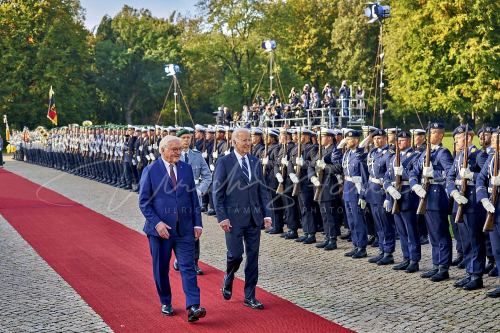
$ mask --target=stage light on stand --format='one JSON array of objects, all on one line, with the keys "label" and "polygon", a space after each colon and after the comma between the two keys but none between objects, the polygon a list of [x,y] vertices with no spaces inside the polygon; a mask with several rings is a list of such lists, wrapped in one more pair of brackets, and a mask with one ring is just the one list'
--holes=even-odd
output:
[{"label": "stage light on stand", "polygon": [[274,40],[265,40],[264,42],[263,40],[261,47],[267,52],[272,52],[275,48],[276,50],[277,44],[275,40]]}]

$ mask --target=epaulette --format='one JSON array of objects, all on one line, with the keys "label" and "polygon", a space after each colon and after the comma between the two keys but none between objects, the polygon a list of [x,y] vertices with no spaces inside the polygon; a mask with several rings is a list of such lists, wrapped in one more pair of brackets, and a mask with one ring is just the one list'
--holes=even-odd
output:
[{"label": "epaulette", "polygon": [[191,150],[196,153],[202,154],[201,153],[197,148],[196,148],[192,148]]}]

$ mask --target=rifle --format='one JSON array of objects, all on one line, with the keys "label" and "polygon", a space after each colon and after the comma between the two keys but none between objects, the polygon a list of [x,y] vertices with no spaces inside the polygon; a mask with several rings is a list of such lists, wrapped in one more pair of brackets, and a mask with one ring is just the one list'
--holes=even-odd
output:
[{"label": "rifle", "polygon": [[217,156],[218,156],[217,138],[218,132],[216,127],[216,131],[214,137],[214,141],[213,148],[211,153],[212,155],[212,164],[214,167],[215,169],[215,165],[217,158],[217,157],[214,157],[214,155],[215,151]]},{"label": "rifle", "polygon": [[[280,159],[280,172],[282,176],[283,180],[283,182],[279,183],[279,184],[276,190],[276,193],[281,194],[285,193],[284,192],[284,179],[286,179],[286,174],[285,176],[286,169],[286,165],[282,164]],[[287,138],[285,133],[285,138],[283,141],[282,145],[283,153],[283,157],[281,158],[286,158],[287,156]]]},{"label": "rifle", "polygon": [[[463,157],[462,168],[466,169],[468,165],[468,160],[469,152],[468,145],[469,147],[468,132],[468,124],[466,124],[465,135],[465,144],[462,150],[463,150]],[[456,216],[455,219],[455,223],[462,223],[463,221],[464,207],[462,204],[459,204],[457,210]],[[466,196],[467,186],[467,179],[462,177],[461,182],[461,189],[460,193],[462,196]],[[455,146],[455,142],[454,145],[454,149],[456,149]]]},{"label": "rifle", "polygon": [[[429,166],[431,162],[431,151],[430,132],[431,134],[430,125],[430,121],[428,124],[427,133],[427,137],[426,152],[424,164],[425,167],[429,167]],[[427,195],[425,197],[420,199],[416,214],[419,215],[424,215],[426,211],[427,201]],[[423,188],[426,192],[427,194],[430,185],[430,180],[426,177],[424,177],[423,180],[422,186]]]},{"label": "rifle", "polygon": [[[320,201],[323,189],[322,183],[323,183],[324,174],[324,170],[320,169],[322,168],[317,168],[316,173],[318,180],[321,184],[315,189],[314,200],[315,201],[319,202]],[[318,159],[316,160],[322,160],[323,158],[322,149],[321,145],[322,137],[321,128],[319,131],[318,140],[318,144],[319,148],[317,157]]]},{"label": "rifle", "polygon": [[[395,154],[395,166],[397,167],[401,167],[401,162],[400,149],[397,141],[398,129],[397,127],[396,129],[396,133]],[[401,192],[401,188],[402,176],[400,175],[395,175],[395,189],[399,192]],[[400,200],[394,200],[392,208],[392,214],[396,214],[400,212]]]},{"label": "rifle", "polygon": [[[297,158],[303,157],[302,156],[302,142],[301,144],[302,131],[301,127],[299,127],[298,140]],[[298,183],[294,184],[292,194],[292,196],[296,196],[299,194],[300,188],[300,181]],[[302,166],[296,165],[295,168],[295,173],[298,179],[300,180],[301,167]]]},{"label": "rifle", "polygon": [[[413,130],[411,130],[411,147],[414,151],[415,147],[415,131]],[[396,138],[396,147],[397,145],[397,136]],[[397,128],[396,130],[396,136],[397,134]]]},{"label": "rifle", "polygon": [[[268,158],[268,139],[269,135],[268,128],[266,125],[266,135],[263,134],[264,144],[265,148],[264,149],[264,153],[262,158]],[[266,165],[262,164],[262,171],[264,177],[266,174]]]},{"label": "rifle", "polygon": [[226,146],[227,148],[225,153],[229,152],[231,147],[231,141],[229,137],[229,127],[226,131],[226,135],[225,133],[226,139]]},{"label": "rifle", "polygon": [[[500,125],[497,129],[497,135],[494,155],[493,170],[492,175],[496,177],[499,171],[499,152],[500,146],[499,148],[500,134]],[[484,232],[491,232],[494,228],[494,213],[488,212],[486,220],[483,229]],[[492,193],[490,197],[490,200],[493,205],[496,206],[498,199],[498,186],[492,186]]]}]

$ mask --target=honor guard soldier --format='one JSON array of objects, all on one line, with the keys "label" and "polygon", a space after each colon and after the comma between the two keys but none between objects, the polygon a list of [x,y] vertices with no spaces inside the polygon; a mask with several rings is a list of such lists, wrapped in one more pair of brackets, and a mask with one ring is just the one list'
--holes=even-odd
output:
[{"label": "honor guard soldier", "polygon": [[[211,152],[208,156],[209,160],[208,164],[211,171],[214,172],[216,163],[219,156],[223,156],[225,145],[226,147],[226,131],[224,126],[215,126],[214,140],[212,146],[213,146]],[[216,214],[214,209],[213,198],[213,194],[211,188],[208,193],[209,197],[209,203],[210,207],[207,211],[207,215],[212,216]]]},{"label": "honor guard soldier", "polygon": [[367,174],[366,155],[363,148],[358,148],[361,132],[354,130],[348,130],[345,134],[345,144],[346,150],[343,156],[342,162],[344,177],[343,197],[347,219],[351,232],[351,236],[354,249],[344,254],[355,259],[367,257],[366,247],[368,242],[368,234],[367,227],[364,215],[364,210],[366,206],[362,191],[362,177],[368,178]]},{"label": "honor guard soldier", "polygon": [[278,130],[274,129],[269,129],[265,139],[267,143],[262,155],[261,161],[263,168],[263,176],[269,192],[269,196],[272,200],[272,211],[274,216],[272,216],[272,228],[266,231],[268,234],[279,234],[283,233],[284,221],[284,212],[283,203],[280,196],[276,191],[279,185],[278,181],[275,175],[275,171],[276,167],[279,163],[279,150],[280,152],[279,138],[280,134]]},{"label": "honor guard soldier", "polygon": [[[388,212],[393,214],[396,229],[400,239],[400,245],[403,256],[403,261],[392,268],[395,270],[404,270],[408,273],[413,273],[419,271],[419,263],[421,259],[421,245],[419,237],[418,221],[416,213],[418,201],[418,197],[415,193],[411,191],[409,183],[410,171],[414,162],[419,158],[420,154],[414,151],[411,146],[409,133],[402,131],[397,134],[397,143],[396,151],[392,153],[387,163],[387,169],[384,179],[384,188],[387,192],[386,199],[384,206]],[[396,165],[396,153],[399,153],[399,165]],[[396,182],[399,176],[399,184]]]},{"label": "honor guard soldier", "polygon": [[263,133],[261,129],[259,128],[255,128],[255,127],[251,129],[251,140],[252,145],[251,154],[257,157],[261,156],[263,149],[264,151]]},{"label": "honor guard soldier", "polygon": [[[492,131],[492,146],[493,148],[476,179],[476,196],[477,202],[481,204],[487,213],[487,218],[482,229],[488,233],[491,242],[492,252],[497,263],[500,263],[500,202],[499,198],[500,192],[500,173],[498,169],[500,162],[499,149],[500,133],[497,127],[496,131]],[[500,287],[497,288],[487,293],[487,296],[493,298],[500,298]]]},{"label": "honor guard soldier", "polygon": [[[446,195],[445,182],[446,172],[453,166],[453,159],[450,151],[442,146],[442,140],[444,136],[444,126],[439,123],[432,123],[430,126],[430,142],[427,143],[428,147],[425,154],[421,154],[419,158],[415,163],[409,179],[411,188],[420,197],[420,201],[421,212],[417,208],[417,213],[424,214],[432,248],[432,258],[433,268],[427,272],[420,275],[424,278],[429,278],[435,282],[443,281],[449,278],[449,272],[448,272],[452,257],[452,244],[448,220],[448,209],[442,209],[448,207],[448,196]],[[427,206],[424,210],[424,202]]]},{"label": "honor guard soldier", "polygon": [[375,225],[375,229],[378,235],[379,255],[369,259],[369,263],[375,263],[379,265],[388,265],[394,263],[393,254],[395,247],[395,238],[394,223],[392,215],[389,215],[383,205],[386,198],[386,194],[383,187],[384,177],[387,170],[388,160],[390,156],[389,148],[385,131],[381,129],[376,129],[371,134],[373,142],[373,147],[369,152],[367,157],[368,179],[363,179],[363,185],[364,197],[370,209]]}]

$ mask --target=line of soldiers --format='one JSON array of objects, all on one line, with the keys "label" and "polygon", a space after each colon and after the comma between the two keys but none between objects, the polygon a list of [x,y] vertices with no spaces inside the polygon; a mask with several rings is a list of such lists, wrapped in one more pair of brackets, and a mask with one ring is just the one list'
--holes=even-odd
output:
[{"label": "line of soldiers", "polygon": [[[252,154],[260,158],[267,185],[272,198],[273,226],[269,233],[328,250],[336,250],[338,237],[352,241],[353,249],[344,255],[356,259],[367,257],[367,245],[378,247],[379,253],[367,261],[379,265],[393,265],[398,238],[404,259],[392,268],[414,274],[418,271],[421,258],[421,246],[430,241],[432,252],[432,269],[420,275],[435,282],[448,279],[450,266],[465,268],[465,276],[454,284],[458,289],[473,290],[483,287],[483,275],[499,276],[496,263],[500,262],[500,202],[494,200],[500,181],[498,174],[498,149],[498,131],[486,126],[477,131],[482,148],[477,148],[471,143],[475,134],[469,126],[458,126],[453,133],[455,149],[453,153],[442,145],[445,129],[441,123],[430,123],[427,130],[415,129],[408,132],[396,128],[384,130],[371,127],[363,127],[363,132],[351,129],[303,128],[252,128]],[[178,128],[128,126],[128,128],[74,128],[54,131],[44,147],[25,142],[19,149],[28,161],[54,167],[125,188],[137,191],[142,168],[159,157],[158,143],[164,135],[174,135]],[[231,152],[231,128],[220,126],[204,126],[196,125],[194,129],[193,150],[200,152],[211,170],[215,169],[218,157]],[[209,188],[203,195],[202,211],[214,216],[212,192]],[[489,233],[482,232],[486,216],[493,216],[493,224]],[[452,243],[450,223],[456,242],[458,256],[452,261]],[[488,297],[500,297],[500,287],[488,293]],[[316,237],[321,231],[326,236],[318,243]],[[341,236],[341,224],[350,231]]]}]

